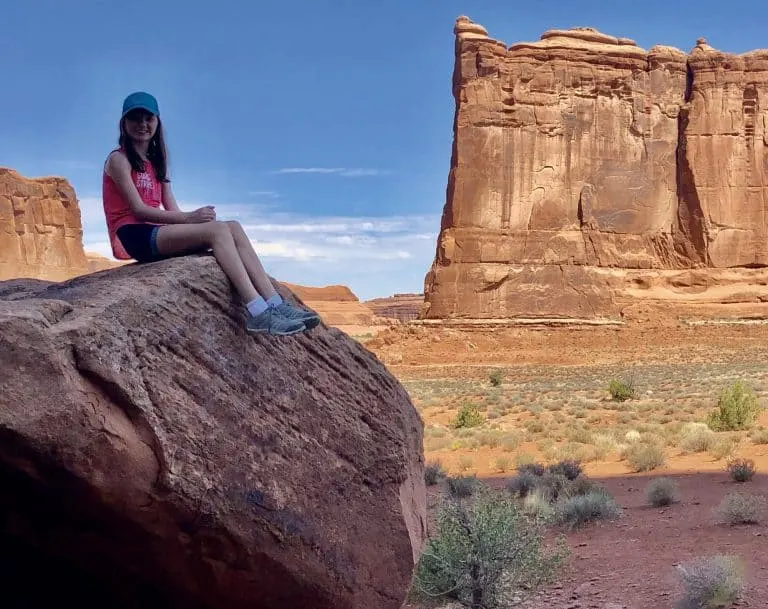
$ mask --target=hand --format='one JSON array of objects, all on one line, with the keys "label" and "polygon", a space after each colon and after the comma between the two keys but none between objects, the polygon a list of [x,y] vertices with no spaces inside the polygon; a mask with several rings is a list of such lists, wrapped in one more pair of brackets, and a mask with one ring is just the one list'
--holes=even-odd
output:
[{"label": "hand", "polygon": [[211,205],[199,208],[191,212],[186,212],[187,223],[203,223],[216,220],[215,208]]}]

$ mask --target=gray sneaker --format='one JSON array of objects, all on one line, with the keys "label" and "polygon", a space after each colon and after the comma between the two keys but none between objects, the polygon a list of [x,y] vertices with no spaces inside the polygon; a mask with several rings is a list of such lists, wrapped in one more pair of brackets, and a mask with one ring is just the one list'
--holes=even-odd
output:
[{"label": "gray sneaker", "polygon": [[320,316],[316,314],[298,307],[294,307],[285,301],[273,307],[275,311],[279,313],[284,318],[288,320],[299,321],[303,323],[307,329],[311,329],[317,326],[321,320]]},{"label": "gray sneaker", "polygon": [[263,312],[255,316],[249,316],[246,324],[246,328],[249,333],[268,333],[274,335],[291,335],[302,331],[306,329],[305,324],[298,320],[287,319],[279,314],[274,308],[270,307]]}]

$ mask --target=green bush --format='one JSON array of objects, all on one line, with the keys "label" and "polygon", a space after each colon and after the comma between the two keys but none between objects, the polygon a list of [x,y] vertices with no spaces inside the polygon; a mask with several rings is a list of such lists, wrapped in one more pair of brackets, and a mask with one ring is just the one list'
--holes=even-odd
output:
[{"label": "green bush", "polygon": [[659,507],[671,505],[677,500],[678,487],[675,481],[669,478],[662,477],[651,481],[646,488],[646,498],[649,504],[655,507]]},{"label": "green bush", "polygon": [[719,555],[708,558],[699,558],[678,567],[684,587],[684,596],[676,605],[677,609],[713,609],[731,607],[739,597],[744,586],[743,569],[740,559],[734,556],[727,556]]},{"label": "green bush", "polygon": [[753,425],[761,411],[756,395],[743,381],[737,381],[724,390],[719,396],[717,408],[710,413],[707,420],[709,427],[715,431],[733,431],[747,429]]},{"label": "green bush", "polygon": [[585,494],[562,498],[555,507],[557,522],[571,529],[581,526],[592,521],[618,519],[621,515],[621,509],[616,503],[614,499],[606,490],[591,490]]},{"label": "green bush", "polygon": [[482,493],[472,502],[447,501],[438,509],[435,534],[428,541],[417,566],[413,586],[414,596],[426,599],[452,599],[471,609],[495,609],[509,606],[515,598],[553,580],[567,556],[567,548],[562,541],[554,548],[545,548],[543,542],[543,522],[529,518],[516,500],[502,494]]},{"label": "green bush", "polygon": [[441,479],[445,478],[446,474],[442,467],[440,461],[427,464],[424,471],[425,483],[428,486],[433,486],[439,483]]},{"label": "green bush", "polygon": [[613,400],[622,402],[635,397],[635,389],[633,380],[626,381],[618,379],[612,379],[609,383],[608,390]]},{"label": "green bush", "polygon": [[745,482],[750,480],[756,472],[754,461],[750,459],[735,459],[728,463],[727,469],[732,479],[737,482]]},{"label": "green bush", "polygon": [[470,403],[464,403],[460,409],[452,423],[452,427],[457,429],[462,428],[469,428],[478,426],[483,423],[483,417],[479,409],[478,405]]},{"label": "green bush", "polygon": [[663,450],[654,444],[634,443],[626,451],[626,457],[633,472],[644,472],[653,470],[663,465],[665,461]]}]

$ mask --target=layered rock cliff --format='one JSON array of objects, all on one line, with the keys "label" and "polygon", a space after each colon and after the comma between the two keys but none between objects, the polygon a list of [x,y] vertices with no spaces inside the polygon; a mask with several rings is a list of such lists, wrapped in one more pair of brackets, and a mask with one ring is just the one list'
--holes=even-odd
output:
[{"label": "layered rock cliff", "polygon": [[766,204],[768,159],[765,100],[768,93],[768,50],[734,56],[715,51],[702,38],[690,55],[665,45],[644,50],[629,39],[612,37],[588,28],[546,31],[537,42],[507,46],[490,38],[483,27],[462,16],[456,22],[456,59],[453,82],[455,102],[454,141],[445,205],[435,259],[425,281],[425,318],[544,316],[589,317],[614,315],[624,287],[634,285],[636,273],[701,268],[752,267],[768,264]]},{"label": "layered rock cliff", "polygon": [[0,280],[18,277],[30,277],[52,280],[61,280],[80,274],[89,272],[88,260],[83,249],[80,212],[74,190],[66,180],[53,177],[49,178],[27,179],[10,169],[0,168]]}]

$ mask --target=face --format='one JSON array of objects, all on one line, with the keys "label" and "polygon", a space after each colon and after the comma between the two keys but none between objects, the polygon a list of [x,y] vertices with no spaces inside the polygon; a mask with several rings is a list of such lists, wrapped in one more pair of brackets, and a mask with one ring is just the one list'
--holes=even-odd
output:
[{"label": "face", "polygon": [[158,122],[157,116],[143,109],[135,109],[126,114],[124,122],[124,127],[127,135],[136,142],[149,142],[155,134],[157,130]]}]

